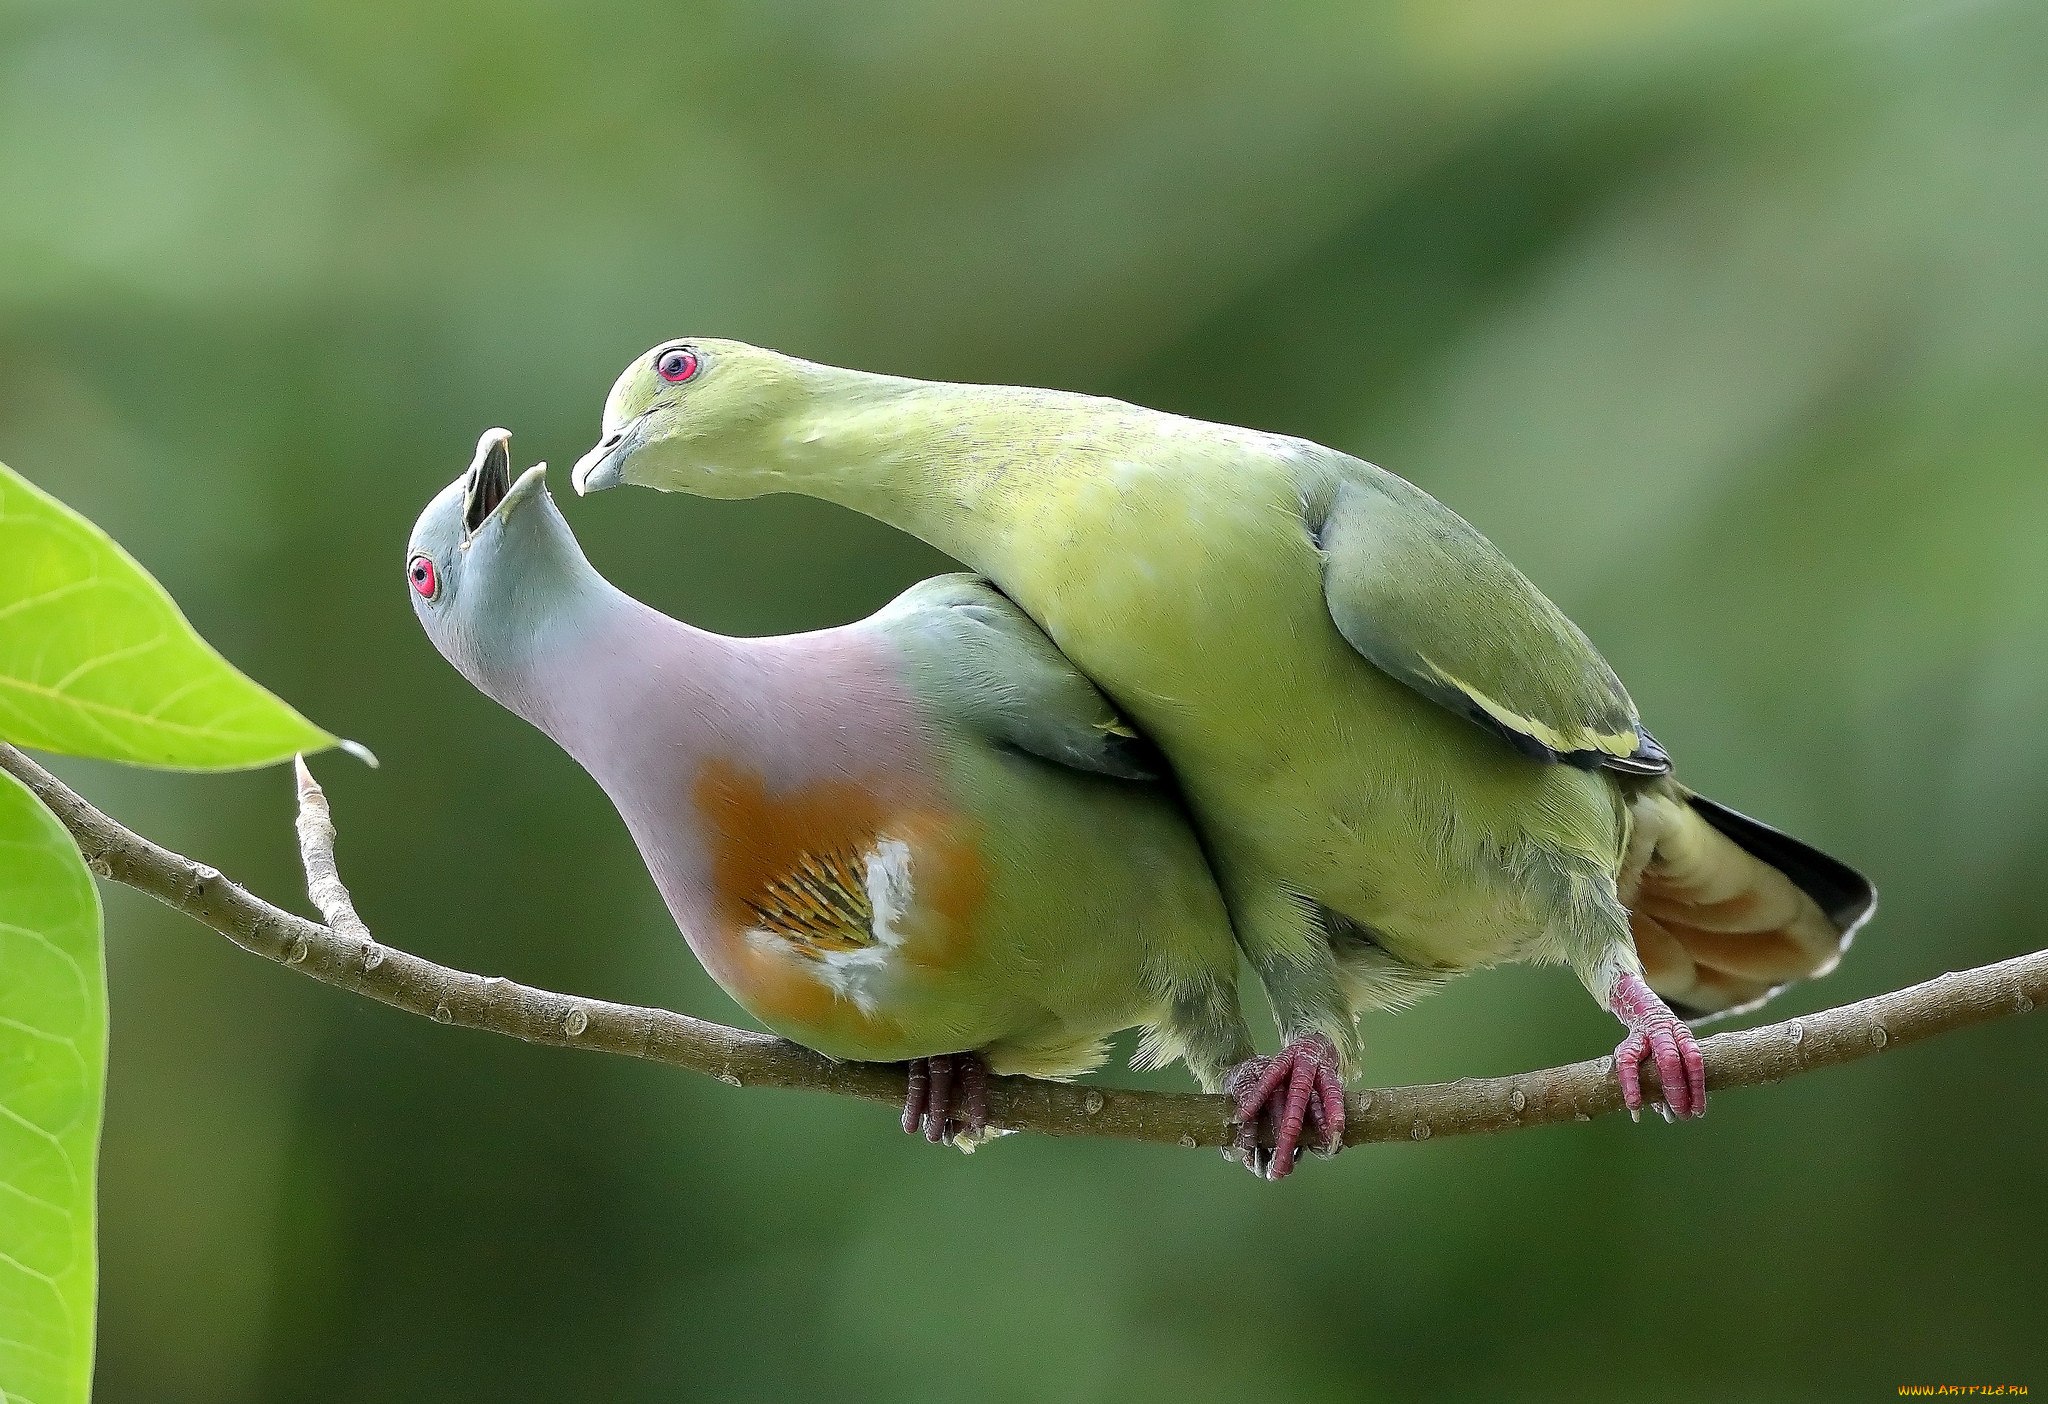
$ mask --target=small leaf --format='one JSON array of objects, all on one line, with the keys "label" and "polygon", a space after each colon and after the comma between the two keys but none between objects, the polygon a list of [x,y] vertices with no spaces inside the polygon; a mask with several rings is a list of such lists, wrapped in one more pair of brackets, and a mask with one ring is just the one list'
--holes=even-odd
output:
[{"label": "small leaf", "polygon": [[91,1394],[96,1274],[95,1181],[106,1067],[107,1007],[98,894],[75,845],[50,812],[11,776],[0,772],[0,1399],[38,1404],[84,1404]]},{"label": "small leaf", "polygon": [[336,740],[233,668],[194,631],[163,588],[101,530],[0,464],[0,739],[43,750],[182,769],[238,769],[267,764],[334,745]]}]

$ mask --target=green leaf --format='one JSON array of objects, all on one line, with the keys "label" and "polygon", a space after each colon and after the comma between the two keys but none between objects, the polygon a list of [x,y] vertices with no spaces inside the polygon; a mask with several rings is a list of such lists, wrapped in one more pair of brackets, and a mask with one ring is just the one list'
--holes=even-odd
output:
[{"label": "green leaf", "polygon": [[182,769],[239,769],[266,764],[336,744],[336,740],[233,668],[194,631],[163,588],[104,532],[0,464],[0,739],[43,750]]},{"label": "green leaf", "polygon": [[106,1068],[107,1012],[98,893],[75,845],[51,813],[12,776],[0,772],[0,1400],[21,1404],[81,1404],[90,1397],[95,1299],[95,1177]]}]

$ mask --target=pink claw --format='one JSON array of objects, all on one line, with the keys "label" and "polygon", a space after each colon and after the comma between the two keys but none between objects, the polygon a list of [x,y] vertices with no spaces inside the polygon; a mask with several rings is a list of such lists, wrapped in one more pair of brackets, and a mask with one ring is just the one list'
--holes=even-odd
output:
[{"label": "pink claw", "polygon": [[[1329,1154],[1341,1149],[1345,1121],[1340,1060],[1333,1042],[1322,1034],[1308,1034],[1291,1042],[1278,1056],[1247,1059],[1234,1070],[1227,1085],[1236,1102],[1236,1147],[1247,1167],[1273,1181],[1286,1177],[1294,1168],[1305,1129],[1312,1126],[1321,1131],[1321,1145]],[[1269,1156],[1258,1144],[1260,1121],[1268,1116],[1274,1121],[1274,1144]]]},{"label": "pink claw", "polygon": [[1704,1060],[1692,1032],[1648,986],[1641,977],[1632,973],[1621,976],[1610,999],[1610,1007],[1630,1030],[1615,1050],[1615,1066],[1624,1101],[1632,1117],[1639,1117],[1644,1106],[1657,1104],[1646,1101],[1642,1076],[1645,1064],[1655,1069],[1663,1108],[1679,1120],[1704,1116],[1706,1099]]}]

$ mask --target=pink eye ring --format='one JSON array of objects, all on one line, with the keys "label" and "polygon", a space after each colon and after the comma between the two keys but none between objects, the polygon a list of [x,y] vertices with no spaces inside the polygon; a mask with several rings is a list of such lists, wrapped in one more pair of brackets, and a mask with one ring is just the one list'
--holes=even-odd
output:
[{"label": "pink eye ring", "polygon": [[408,562],[407,575],[413,590],[422,598],[431,601],[438,595],[438,576],[432,560],[424,555],[416,555]]},{"label": "pink eye ring", "polygon": [[659,375],[666,381],[673,383],[681,383],[691,379],[699,372],[700,364],[698,356],[687,348],[677,347],[663,352],[657,359],[655,367]]}]

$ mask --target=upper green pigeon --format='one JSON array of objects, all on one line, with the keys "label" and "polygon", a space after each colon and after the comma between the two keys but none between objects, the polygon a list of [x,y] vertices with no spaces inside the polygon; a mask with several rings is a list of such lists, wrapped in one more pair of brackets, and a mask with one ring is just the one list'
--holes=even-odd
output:
[{"label": "upper green pigeon", "polygon": [[582,492],[626,482],[729,498],[788,490],[823,497],[896,524],[980,571],[1022,608],[1167,756],[1193,808],[1241,943],[1274,1003],[1288,1048],[1233,1075],[1242,1114],[1279,1113],[1283,1174],[1306,1115],[1334,1143],[1342,1118],[1329,1093],[1355,1065],[1357,1010],[1395,1005],[1458,971],[1507,960],[1562,961],[1629,1029],[1615,1061],[1631,1111],[1643,1105],[1642,1071],[1655,1069],[1661,1109],[1686,1117],[1704,1110],[1704,1071],[1685,1016],[1748,1007],[1788,981],[1826,972],[1875,901],[1870,885],[1838,861],[1681,788],[1622,685],[1585,636],[1475,529],[1418,488],[1366,462],[1309,442],[1053,390],[922,382],[818,365],[728,340],[692,339],[661,344],[627,368],[605,406],[603,438],[575,470]]},{"label": "upper green pigeon", "polygon": [[1142,1025],[1141,1063],[1183,1058],[1212,1091],[1252,1051],[1235,992],[1237,957],[1224,906],[1178,798],[1118,714],[1024,615],[985,583],[962,575],[926,581],[861,623],[783,638],[731,639],[674,621],[613,588],[587,561],[535,468],[511,482],[508,434],[491,431],[470,470],[435,497],[415,526],[406,567],[416,610],[433,644],[477,687],[548,734],[596,778],[618,808],[695,954],[734,999],[772,1029],[835,1058],[912,1062],[905,1122],[937,1139],[983,1130],[986,1070],[1066,1077],[1100,1063],[1108,1034]]}]

